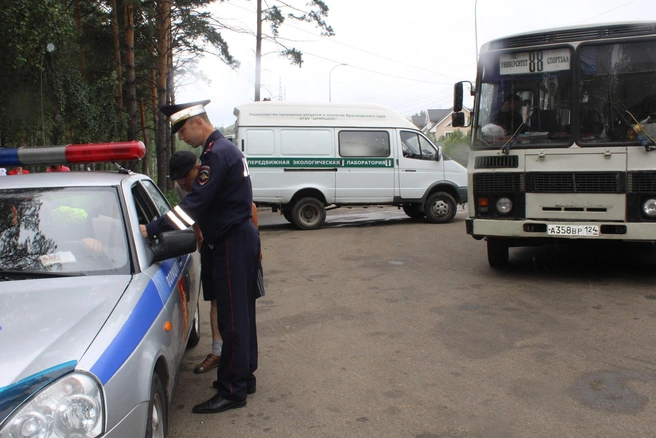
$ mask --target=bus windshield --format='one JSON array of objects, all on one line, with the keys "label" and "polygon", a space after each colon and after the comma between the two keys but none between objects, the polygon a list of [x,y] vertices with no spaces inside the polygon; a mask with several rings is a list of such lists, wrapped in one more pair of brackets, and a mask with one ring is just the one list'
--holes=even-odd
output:
[{"label": "bus windshield", "polygon": [[579,107],[580,145],[586,145],[603,143],[640,144],[654,146],[656,135],[656,54],[654,50],[654,40],[628,43],[584,45],[580,47],[578,59],[580,66],[579,88],[581,92],[579,99]]},{"label": "bus windshield", "polygon": [[580,146],[615,145],[656,147],[656,52],[653,40],[635,42],[581,44],[575,53],[571,47],[530,50],[515,52],[490,52],[481,56],[480,98],[478,104],[478,117],[474,132],[474,147],[479,149],[494,148],[510,144],[513,148],[534,147],[566,147],[575,142]]},{"label": "bus windshield", "polygon": [[502,53],[496,52],[488,53],[481,57],[481,81],[478,119],[474,135],[474,146],[485,147],[498,147],[512,141],[515,147],[526,145],[557,145],[562,146],[571,142],[572,88],[572,56],[570,47],[557,49]]}]

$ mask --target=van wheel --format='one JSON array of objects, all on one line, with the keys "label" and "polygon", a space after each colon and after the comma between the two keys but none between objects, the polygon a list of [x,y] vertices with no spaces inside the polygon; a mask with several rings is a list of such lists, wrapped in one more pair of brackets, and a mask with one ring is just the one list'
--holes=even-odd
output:
[{"label": "van wheel", "polygon": [[151,395],[149,404],[146,433],[145,438],[166,438],[168,435],[167,427],[168,427],[167,399],[165,391],[159,375],[155,373],[152,377],[151,386]]},{"label": "van wheel", "polygon": [[420,219],[425,217],[426,213],[421,209],[422,205],[419,203],[409,203],[401,205],[404,211],[407,216],[413,219]]},{"label": "van wheel", "polygon": [[451,222],[455,216],[457,206],[453,197],[447,193],[443,192],[438,192],[429,196],[429,197],[425,204],[425,212],[427,220],[431,223],[444,223]]},{"label": "van wheel", "polygon": [[288,209],[283,209],[282,212],[283,217],[288,221],[288,222],[293,223],[292,210]]},{"label": "van wheel", "polygon": [[493,268],[498,269],[507,267],[509,258],[509,248],[508,244],[505,240],[498,238],[487,238],[487,252],[489,265]]},{"label": "van wheel", "polygon": [[305,230],[316,229],[320,228],[326,220],[326,212],[323,204],[318,199],[311,197],[306,198],[303,198],[294,204],[292,211],[292,222],[297,228]]}]

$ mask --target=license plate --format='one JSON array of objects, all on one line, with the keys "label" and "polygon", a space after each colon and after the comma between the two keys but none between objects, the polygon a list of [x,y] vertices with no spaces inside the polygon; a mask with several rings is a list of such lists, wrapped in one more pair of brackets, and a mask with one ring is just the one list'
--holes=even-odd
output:
[{"label": "license plate", "polygon": [[561,236],[579,236],[594,237],[599,236],[599,225],[583,225],[561,224],[557,225],[547,224],[547,231],[548,235]]}]

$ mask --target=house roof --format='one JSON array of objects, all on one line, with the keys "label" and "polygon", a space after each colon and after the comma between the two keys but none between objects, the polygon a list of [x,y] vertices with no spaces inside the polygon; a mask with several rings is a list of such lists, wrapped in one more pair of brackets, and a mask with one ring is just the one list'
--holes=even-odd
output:
[{"label": "house roof", "polygon": [[426,126],[426,117],[422,115],[413,115],[412,118],[412,123],[420,129]]},{"label": "house roof", "polygon": [[[424,133],[432,131],[453,113],[453,107],[446,109],[428,109],[425,115],[412,116],[412,123]],[[463,111],[469,113],[470,109],[463,107]]]},{"label": "house roof", "polygon": [[427,111],[431,124],[439,123],[452,113],[453,108],[448,108],[450,109],[428,109]]}]

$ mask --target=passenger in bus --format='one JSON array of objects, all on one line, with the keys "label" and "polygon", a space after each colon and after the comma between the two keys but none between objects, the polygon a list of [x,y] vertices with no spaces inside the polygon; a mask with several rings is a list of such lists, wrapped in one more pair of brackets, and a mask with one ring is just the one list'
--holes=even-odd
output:
[{"label": "passenger in bus", "polygon": [[521,98],[515,94],[511,94],[506,97],[495,118],[495,123],[503,128],[507,136],[513,135],[518,129],[522,132],[526,129],[522,125],[523,121],[523,117],[521,113],[521,110],[524,104]]}]

